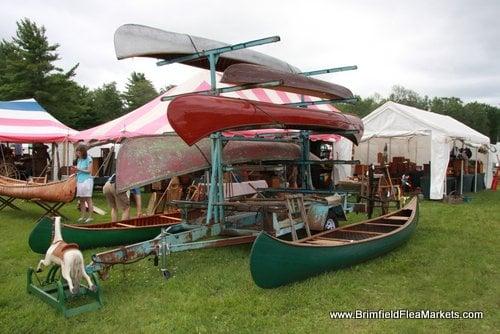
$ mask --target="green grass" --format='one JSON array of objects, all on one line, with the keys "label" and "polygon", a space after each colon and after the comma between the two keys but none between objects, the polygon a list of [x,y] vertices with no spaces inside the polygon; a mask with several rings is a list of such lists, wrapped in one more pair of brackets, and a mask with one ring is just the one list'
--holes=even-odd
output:
[{"label": "green grass", "polygon": [[[451,205],[427,201],[421,203],[421,216],[416,232],[406,245],[384,256],[348,269],[330,273],[274,290],[263,290],[253,285],[248,266],[250,245],[176,253],[168,260],[175,276],[166,282],[149,260],[145,260],[129,266],[117,266],[111,270],[111,278],[101,283],[105,305],[101,310],[65,319],[35,297],[26,293],[26,269],[37,264],[41,256],[30,251],[26,240],[41,209],[27,203],[21,204],[26,210],[18,213],[8,208],[0,212],[0,333],[33,333],[67,332],[77,333],[184,332],[193,333],[238,332],[299,333],[306,332],[411,332],[497,332],[500,327],[500,285],[499,260],[500,192],[485,192],[473,195],[473,201],[467,204]],[[402,309],[415,310],[423,309],[442,310],[482,310],[485,314],[483,320],[331,320],[328,312],[332,310]],[[63,208],[63,213],[77,218],[75,204]],[[97,197],[97,206],[106,207],[101,197]],[[87,262],[94,251],[83,252]],[[98,217],[104,221],[109,217]]]}]

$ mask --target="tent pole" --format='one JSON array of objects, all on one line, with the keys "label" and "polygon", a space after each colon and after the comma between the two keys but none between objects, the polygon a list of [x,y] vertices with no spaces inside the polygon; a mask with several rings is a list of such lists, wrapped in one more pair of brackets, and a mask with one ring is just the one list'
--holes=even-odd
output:
[{"label": "tent pole", "polygon": [[368,140],[367,143],[367,152],[366,165],[369,165],[369,156],[370,144],[370,140]]},{"label": "tent pole", "polygon": [[388,163],[387,164],[391,161],[392,149],[392,137],[390,137],[389,140],[389,149],[388,160],[384,163]]},{"label": "tent pole", "polygon": [[461,172],[460,179],[461,177],[460,191],[460,195],[464,194],[463,193],[463,183],[464,167],[464,161],[462,158],[461,163]]},{"label": "tent pole", "polygon": [[415,142],[415,164],[418,164],[418,139],[419,138],[415,137],[416,141]]},{"label": "tent pole", "polygon": [[0,152],[1,150],[3,164],[5,171],[5,176],[9,177],[8,173],[7,166],[6,162],[3,148],[3,144],[1,144],[0,147]]},{"label": "tent pole", "polygon": [[477,176],[478,176],[477,172],[477,168],[478,162],[477,163],[478,155],[478,149],[476,146],[475,159],[475,163],[474,178],[475,182],[474,183],[474,193],[478,192],[477,191]]},{"label": "tent pole", "polygon": [[52,152],[51,162],[52,172],[51,170],[52,181],[54,181],[56,180],[55,169],[56,167],[55,162],[56,156],[55,152],[56,148],[56,144],[54,143],[53,142],[51,146]]}]

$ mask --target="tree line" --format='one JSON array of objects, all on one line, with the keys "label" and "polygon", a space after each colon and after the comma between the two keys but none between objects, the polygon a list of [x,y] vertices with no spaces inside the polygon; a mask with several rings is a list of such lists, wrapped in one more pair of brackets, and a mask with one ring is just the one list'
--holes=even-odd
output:
[{"label": "tree line", "polygon": [[129,78],[123,93],[118,90],[116,82],[106,83],[96,89],[92,89],[78,84],[74,79],[79,64],[76,64],[68,70],[64,70],[55,66],[54,62],[60,59],[57,50],[60,44],[50,44],[47,37],[45,28],[28,19],[21,19],[17,24],[16,35],[9,41],[4,39],[0,40],[0,100],[6,101],[19,99],[34,98],[49,112],[56,118],[65,124],[78,130],[87,129],[111,120],[139,107],[154,98],[159,94],[151,82],[143,73],[133,72]]},{"label": "tree line", "polygon": [[[50,44],[46,35],[46,28],[26,18],[17,22],[17,33],[9,40],[1,39],[0,44],[0,100],[4,101],[17,99],[34,98],[48,111],[62,122],[78,130],[86,129],[114,119],[139,107],[157,96],[167,89],[156,90],[151,81],[142,73],[133,72],[128,79],[124,93],[118,90],[116,82],[106,83],[95,89],[80,85],[74,79],[79,63],[67,70],[55,67],[54,62],[60,59],[57,50],[60,44]],[[494,143],[500,140],[500,108],[483,103],[475,102],[466,103],[456,97],[435,97],[421,96],[414,91],[400,86],[394,86],[389,96],[384,98],[378,94],[364,98],[357,96],[358,101],[352,104],[345,104],[338,107],[343,111],[354,113],[361,117],[365,116],[388,100],[450,116],[484,134]]]},{"label": "tree line", "polygon": [[[491,142],[495,143],[500,141],[500,108],[483,103],[477,102],[464,103],[460,98],[454,97],[435,97],[421,96],[413,90],[397,85],[393,86],[389,97],[385,98],[377,94],[373,96],[365,98],[358,97],[358,101],[352,104],[341,106],[342,111],[353,113],[361,117],[364,117],[387,101],[391,101],[449,116],[463,123],[481,133],[489,137]],[[445,123],[440,126],[446,126]]]}]

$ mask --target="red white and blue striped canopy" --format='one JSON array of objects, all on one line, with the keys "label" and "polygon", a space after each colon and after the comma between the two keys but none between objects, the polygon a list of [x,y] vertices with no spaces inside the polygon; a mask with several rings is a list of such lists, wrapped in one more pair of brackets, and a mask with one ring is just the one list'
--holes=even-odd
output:
[{"label": "red white and blue striped canopy", "polygon": [[[75,140],[92,141],[118,141],[124,138],[147,135],[161,134],[174,131],[167,120],[167,108],[170,101],[161,101],[161,95],[150,102],[123,116],[104,124],[81,132],[72,138]],[[301,102],[301,96],[297,94],[267,89],[258,88],[222,94],[222,96],[232,97],[280,104],[297,102]],[[166,96],[206,90],[210,90],[210,72],[204,70],[189,80],[175,87],[164,94]],[[314,105],[309,108],[337,111],[333,106],[326,104],[324,105]],[[333,141],[340,139],[337,135],[322,135],[321,139]],[[217,82],[218,88],[231,86]],[[317,99],[306,96],[304,101],[310,101]],[[217,80],[220,81],[222,75],[217,72]],[[243,135],[249,135],[253,132],[247,132]]]},{"label": "red white and blue striped canopy", "polygon": [[68,127],[56,119],[45,110],[42,107],[35,99],[27,99],[26,100],[4,101],[0,101],[0,141],[4,142],[19,143],[29,143],[40,142],[44,143],[61,142],[68,140],[70,136],[78,134],[78,132]]}]

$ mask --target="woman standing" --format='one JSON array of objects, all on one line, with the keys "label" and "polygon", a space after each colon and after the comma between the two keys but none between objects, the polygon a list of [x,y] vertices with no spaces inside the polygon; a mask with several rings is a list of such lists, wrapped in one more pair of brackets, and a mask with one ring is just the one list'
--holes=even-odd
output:
[{"label": "woman standing", "polygon": [[[87,153],[87,149],[85,145],[81,145],[76,149],[77,161],[76,171],[77,175],[77,191],[76,195],[79,199],[79,206],[81,213],[81,215],[77,222],[81,222],[88,223],[93,221],[92,215],[93,211],[92,195],[93,189],[93,178],[91,174],[92,170],[92,159]],[[88,217],[85,216],[88,207]]]}]

